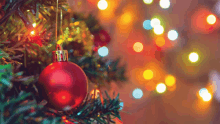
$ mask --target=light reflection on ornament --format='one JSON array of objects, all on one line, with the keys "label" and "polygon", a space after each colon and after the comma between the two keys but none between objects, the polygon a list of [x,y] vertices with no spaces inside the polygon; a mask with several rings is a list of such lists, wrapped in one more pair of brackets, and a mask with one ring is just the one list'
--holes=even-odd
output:
[{"label": "light reflection on ornament", "polygon": [[147,30],[149,30],[153,28],[151,25],[151,20],[145,20],[143,23],[143,28]]},{"label": "light reflection on ornament", "polygon": [[57,101],[58,102],[62,104],[66,104],[67,103],[71,100],[71,96],[69,92],[67,91],[58,91],[60,92],[56,93],[55,98]]},{"label": "light reflection on ornament", "polygon": [[136,52],[141,52],[143,49],[143,44],[140,42],[136,42],[133,46],[133,50]]},{"label": "light reflection on ornament", "polygon": [[170,30],[168,33],[168,38],[173,41],[177,39],[178,38],[178,34],[176,30]]},{"label": "light reflection on ornament", "polygon": [[109,51],[107,47],[105,46],[101,47],[98,49],[98,52],[99,56],[104,57],[108,55]]},{"label": "light reflection on ornament", "polygon": [[108,4],[106,0],[100,0],[97,5],[100,10],[105,10],[108,6]]},{"label": "light reflection on ornament", "polygon": [[166,9],[170,7],[170,1],[168,0],[160,0],[159,4],[161,8]]},{"label": "light reflection on ornament", "polygon": [[132,94],[135,99],[140,99],[143,95],[143,91],[141,89],[137,88],[133,91],[133,93]]}]

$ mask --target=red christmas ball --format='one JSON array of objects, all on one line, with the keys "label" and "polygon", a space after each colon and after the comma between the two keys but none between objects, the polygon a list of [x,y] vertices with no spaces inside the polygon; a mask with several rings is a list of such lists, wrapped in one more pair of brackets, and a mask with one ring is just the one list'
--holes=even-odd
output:
[{"label": "red christmas ball", "polygon": [[81,104],[85,97],[86,97],[88,84],[86,75],[85,74],[81,68],[77,65],[71,62],[66,61],[63,61],[59,62],[55,62],[46,67],[42,72],[39,77],[38,83],[39,91],[40,96],[41,96],[48,101],[47,106],[53,108],[57,110],[69,110],[76,107],[80,104]]}]

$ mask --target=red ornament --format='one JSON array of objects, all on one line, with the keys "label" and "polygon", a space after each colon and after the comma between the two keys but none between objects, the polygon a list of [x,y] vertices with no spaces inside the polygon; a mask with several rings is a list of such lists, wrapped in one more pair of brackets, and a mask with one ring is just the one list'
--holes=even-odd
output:
[{"label": "red ornament", "polygon": [[100,47],[107,45],[110,41],[111,39],[108,33],[104,30],[100,30],[97,34],[94,34],[94,45],[97,47],[102,46]]},{"label": "red ornament", "polygon": [[47,100],[48,102],[47,106],[53,108],[57,110],[69,110],[76,107],[80,104],[81,104],[85,97],[86,97],[88,84],[86,75],[85,74],[81,68],[77,65],[71,62],[67,62],[68,56],[68,54],[66,50],[56,50],[58,51],[53,51],[53,58],[54,62],[45,68],[40,75],[39,78],[37,86],[38,86],[40,96]]}]

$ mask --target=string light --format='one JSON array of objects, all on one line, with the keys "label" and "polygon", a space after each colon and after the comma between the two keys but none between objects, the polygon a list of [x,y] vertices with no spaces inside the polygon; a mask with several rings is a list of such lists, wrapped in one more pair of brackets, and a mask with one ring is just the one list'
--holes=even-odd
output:
[{"label": "string light", "polygon": [[142,1],[146,4],[150,4],[154,1],[152,0],[144,0]]},{"label": "string light", "polygon": [[143,77],[147,80],[149,80],[153,78],[153,71],[151,70],[145,70],[143,74]]},{"label": "string light", "polygon": [[170,7],[170,1],[168,0],[160,0],[159,4],[161,8],[166,9]]},{"label": "string light", "polygon": [[104,57],[108,55],[109,51],[107,47],[105,46],[101,47],[98,49],[98,52],[99,56]]},{"label": "string light", "polygon": [[168,33],[168,39],[172,40],[173,41],[177,39],[178,38],[178,34],[176,30],[170,30]]},{"label": "string light", "polygon": [[165,45],[165,39],[162,37],[157,37],[155,41],[156,45],[159,47],[161,47]]},{"label": "string light", "polygon": [[136,52],[141,52],[143,49],[143,44],[140,42],[136,42],[133,46],[133,50]]},{"label": "string light", "polygon": [[157,83],[156,90],[158,93],[164,93],[166,90],[166,85],[163,83],[159,83],[158,85]]},{"label": "string light", "polygon": [[208,15],[206,19],[208,24],[212,25],[215,24],[216,20],[216,18],[213,14],[209,14],[211,15]]},{"label": "string light", "polygon": [[34,35],[35,33],[35,31],[31,31],[31,35]]},{"label": "string light", "polygon": [[151,20],[145,20],[143,23],[143,28],[147,30],[149,30],[153,28],[151,25]]},{"label": "string light", "polygon": [[141,89],[137,88],[133,91],[133,93],[132,94],[135,99],[140,99],[143,95],[143,91]]},{"label": "string light", "polygon": [[151,21],[151,25],[153,28],[158,25],[160,25],[160,20],[157,18],[153,18]]},{"label": "string light", "polygon": [[157,25],[155,26],[154,27],[154,32],[156,35],[160,35],[163,34],[164,30],[164,29],[161,25]]},{"label": "string light", "polygon": [[31,25],[35,28],[36,27],[36,23],[34,23]]},{"label": "string light", "polygon": [[195,52],[193,52],[189,54],[189,60],[193,63],[197,62],[199,58],[198,54]]},{"label": "string light", "polygon": [[106,0],[100,0],[97,5],[100,10],[105,10],[108,6],[108,4]]},{"label": "string light", "polygon": [[167,77],[166,75],[165,82],[166,85],[171,87],[172,86],[176,83],[176,80],[174,76],[170,75],[168,75]]},{"label": "string light", "polygon": [[99,89],[93,89],[90,93],[90,96],[91,94],[92,98],[96,98],[95,99],[99,97],[100,91]]}]

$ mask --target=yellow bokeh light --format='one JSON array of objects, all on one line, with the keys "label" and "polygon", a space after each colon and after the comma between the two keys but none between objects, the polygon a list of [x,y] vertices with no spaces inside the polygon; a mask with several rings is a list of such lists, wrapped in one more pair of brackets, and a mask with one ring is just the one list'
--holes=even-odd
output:
[{"label": "yellow bokeh light", "polygon": [[106,0],[100,0],[97,5],[100,10],[105,10],[108,6],[108,4]]},{"label": "yellow bokeh light", "polygon": [[154,1],[152,0],[144,0],[142,1],[146,4],[150,4]]},{"label": "yellow bokeh light", "polygon": [[155,29],[153,30],[156,35],[160,35],[163,34],[164,30],[164,29],[161,25],[157,25],[153,28]]},{"label": "yellow bokeh light", "polygon": [[151,25],[154,29],[154,27],[160,25],[160,20],[157,18],[153,18],[151,21]]},{"label": "yellow bokeh light", "polygon": [[197,62],[199,58],[198,54],[195,52],[193,52],[189,54],[189,60],[193,63]]},{"label": "yellow bokeh light", "polygon": [[153,78],[153,71],[151,70],[145,70],[143,74],[143,77],[147,80],[149,80]]},{"label": "yellow bokeh light", "polygon": [[212,95],[208,92],[209,93],[204,93],[202,97],[203,101],[205,101],[206,102],[211,100],[212,99]]},{"label": "yellow bokeh light", "polygon": [[163,37],[160,37],[156,38],[155,42],[158,47],[161,47],[165,45],[165,39]]},{"label": "yellow bokeh light", "polygon": [[216,18],[213,14],[209,14],[211,15],[207,16],[206,20],[208,24],[212,25],[215,24],[216,20]]},{"label": "yellow bokeh light", "polygon": [[143,49],[143,44],[140,42],[136,42],[133,46],[133,50],[136,52],[141,52]]},{"label": "yellow bokeh light", "polygon": [[174,76],[170,75],[168,75],[167,77],[166,75],[165,82],[166,85],[171,87],[172,86],[176,83],[176,80]]},{"label": "yellow bokeh light", "polygon": [[31,35],[34,35],[35,33],[35,31],[31,31]]},{"label": "yellow bokeh light", "polygon": [[34,23],[31,25],[35,28],[36,27],[36,23]]},{"label": "yellow bokeh light", "polygon": [[132,20],[132,16],[130,12],[128,12],[124,13],[121,17],[121,24],[124,25],[129,24]]},{"label": "yellow bokeh light", "polygon": [[166,90],[166,85],[163,83],[159,83],[158,85],[157,83],[156,90],[158,93],[164,93]]}]

